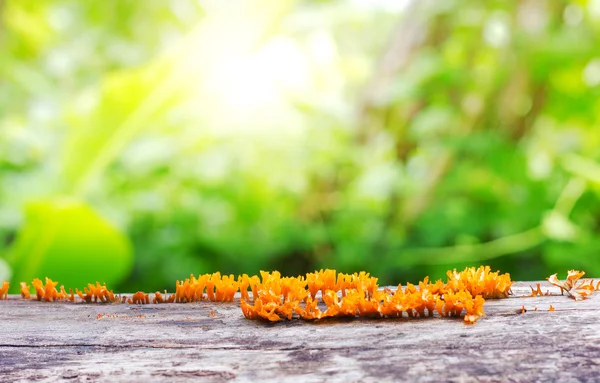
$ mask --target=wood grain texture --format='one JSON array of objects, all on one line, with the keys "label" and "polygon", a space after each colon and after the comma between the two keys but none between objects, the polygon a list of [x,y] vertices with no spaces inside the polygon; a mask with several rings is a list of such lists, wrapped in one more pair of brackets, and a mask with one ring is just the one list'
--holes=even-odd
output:
[{"label": "wood grain texture", "polygon": [[[147,305],[50,303],[24,300],[15,295],[0,303],[0,382],[36,381],[43,382],[127,382],[190,381],[215,382],[238,381],[317,382],[380,382],[384,381],[467,382],[536,381],[553,382],[600,381],[600,291],[587,300],[577,302],[565,296],[521,297],[530,294],[535,282],[515,283],[513,297],[501,300],[487,300],[485,306],[486,316],[473,325],[465,325],[461,319],[381,319],[329,320],[306,322],[298,320],[271,323],[245,320],[237,303],[200,303]],[[542,281],[542,290],[558,294],[558,290]],[[556,311],[548,312],[551,304]],[[523,305],[528,312],[520,313]]]}]

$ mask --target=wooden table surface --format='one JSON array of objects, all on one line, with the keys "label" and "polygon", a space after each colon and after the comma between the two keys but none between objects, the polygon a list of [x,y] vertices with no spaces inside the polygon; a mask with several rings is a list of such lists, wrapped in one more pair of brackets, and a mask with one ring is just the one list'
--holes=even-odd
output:
[{"label": "wooden table surface", "polygon": [[[245,320],[238,303],[200,303],[151,305],[49,303],[22,299],[11,295],[8,300],[0,301],[0,382],[57,382],[125,382],[184,381],[371,382],[393,381],[456,382],[536,381],[551,382],[600,382],[600,291],[584,301],[576,301],[566,296],[521,297],[530,294],[535,282],[520,282],[513,286],[514,297],[506,299],[485,301],[486,316],[473,325],[465,325],[461,319],[432,318],[426,319],[354,319],[308,322],[296,320],[273,323]],[[544,281],[541,288],[556,294],[560,291]],[[548,311],[551,304],[556,311]]]}]

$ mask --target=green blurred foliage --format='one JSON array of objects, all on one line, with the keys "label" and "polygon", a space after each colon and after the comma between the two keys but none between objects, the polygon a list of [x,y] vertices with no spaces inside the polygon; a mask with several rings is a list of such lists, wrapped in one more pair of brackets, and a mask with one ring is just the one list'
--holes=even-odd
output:
[{"label": "green blurred foliage", "polygon": [[0,96],[0,278],[24,280],[47,275],[73,288],[96,280],[109,282],[121,291],[163,289],[192,272],[255,273],[262,269],[277,269],[290,275],[327,267],[350,272],[367,269],[388,284],[443,275],[448,268],[485,264],[512,273],[514,279],[540,279],[571,267],[600,276],[600,49],[600,0],[557,1],[383,1],[241,1],[230,4],[198,0],[133,1],[5,0],[0,9],[0,75],[4,80]]},{"label": "green blurred foliage", "polygon": [[84,286],[91,280],[102,280],[109,284],[117,282],[126,277],[131,267],[132,260],[130,244],[126,237],[86,205],[79,202],[62,200],[31,203],[26,207],[25,225],[21,228],[18,236],[7,259],[13,270],[13,279],[19,281],[31,279],[32,275],[51,275],[55,280],[68,281],[73,285]]}]

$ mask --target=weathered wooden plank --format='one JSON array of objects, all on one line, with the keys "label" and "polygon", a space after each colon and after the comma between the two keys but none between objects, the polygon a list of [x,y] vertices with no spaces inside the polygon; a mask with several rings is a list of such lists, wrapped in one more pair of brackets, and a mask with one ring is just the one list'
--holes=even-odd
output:
[{"label": "weathered wooden plank", "polygon": [[[599,381],[600,374],[600,293],[584,301],[577,302],[565,296],[519,297],[530,293],[530,283],[517,283],[513,289],[515,296],[504,300],[488,300],[485,305],[486,316],[473,325],[465,325],[461,319],[395,319],[325,320],[313,323],[296,320],[272,324],[244,319],[237,303],[201,303],[148,305],[49,303],[23,300],[15,295],[0,303],[0,381],[83,382],[176,381],[291,381],[315,382],[325,381],[425,381],[487,382],[506,381]],[[559,293],[557,289],[541,281],[543,290]],[[551,304],[556,311],[548,312]],[[528,312],[520,313],[523,305]]]}]

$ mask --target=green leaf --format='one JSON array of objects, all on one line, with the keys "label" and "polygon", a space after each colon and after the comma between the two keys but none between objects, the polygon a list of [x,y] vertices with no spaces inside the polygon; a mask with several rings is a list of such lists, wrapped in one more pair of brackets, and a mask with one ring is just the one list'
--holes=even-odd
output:
[{"label": "green leaf", "polygon": [[10,252],[7,260],[13,269],[13,292],[21,281],[31,282],[34,277],[42,278],[47,276],[67,287],[82,287],[95,281],[106,282],[109,287],[125,278],[132,268],[132,247],[128,239],[115,227],[83,202],[69,199],[54,199],[30,203],[26,208],[26,221]]},{"label": "green leaf", "polygon": [[62,170],[67,183],[65,191],[77,195],[81,195],[88,191],[93,181],[122,151],[131,141],[139,131],[152,125],[153,119],[167,110],[174,100],[178,85],[171,78],[171,64],[166,60],[156,62],[140,69],[120,72],[112,74],[106,78],[101,87],[98,104],[91,113],[73,108],[67,116],[70,127],[62,157]]},{"label": "green leaf", "polygon": [[10,280],[11,272],[10,266],[8,264],[4,259],[0,258],[0,283],[3,281],[8,281]]}]

